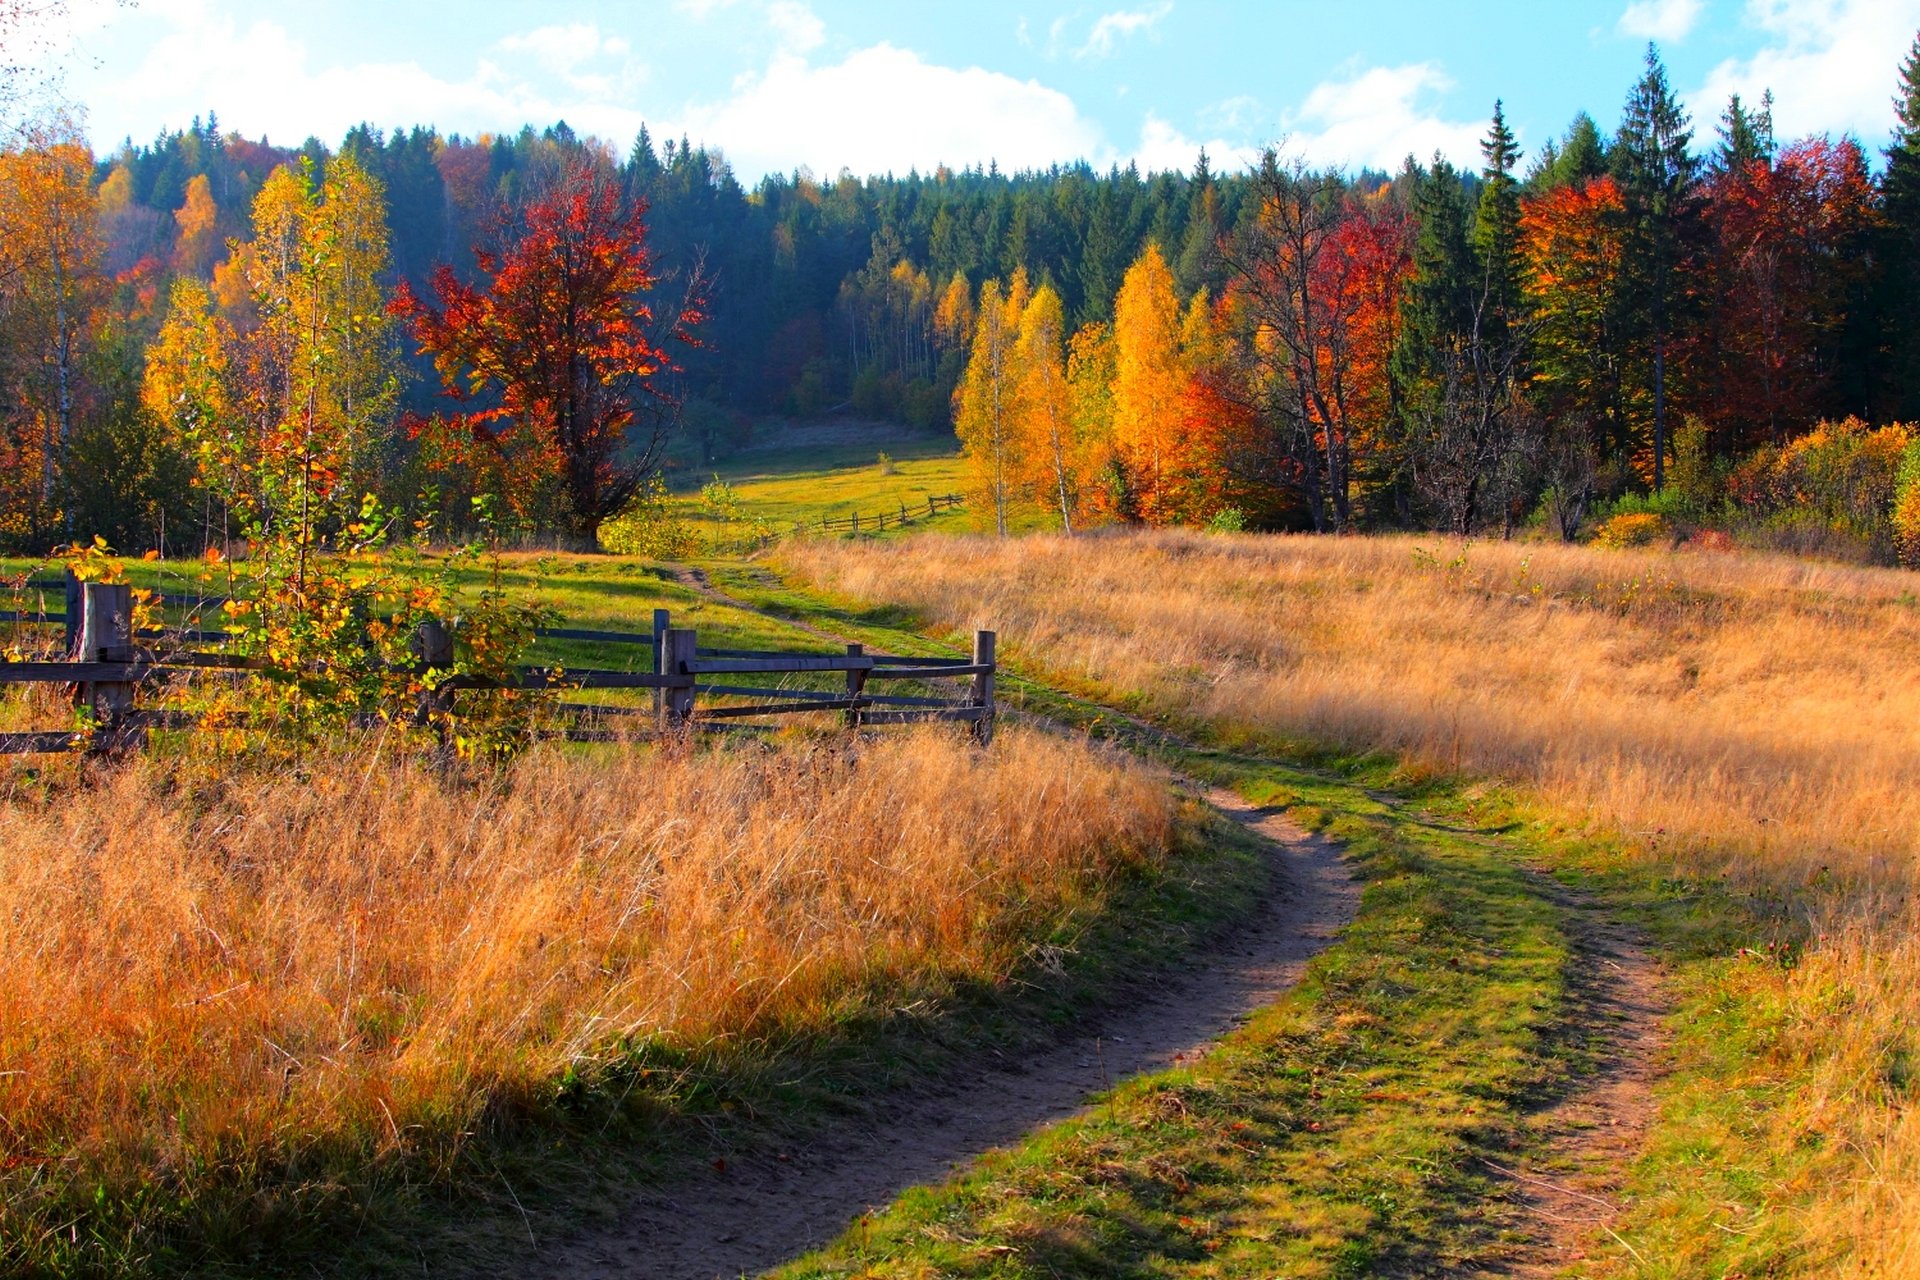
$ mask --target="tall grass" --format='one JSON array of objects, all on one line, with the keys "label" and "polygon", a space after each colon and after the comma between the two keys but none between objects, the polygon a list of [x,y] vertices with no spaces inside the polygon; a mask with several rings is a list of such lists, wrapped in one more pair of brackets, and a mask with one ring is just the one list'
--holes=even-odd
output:
[{"label": "tall grass", "polygon": [[1920,1070],[1920,912],[1913,893],[1920,876],[1920,578],[1898,571],[1838,567],[1775,557],[1496,544],[1451,545],[1406,538],[1218,537],[1159,533],[1008,541],[926,538],[882,551],[855,543],[799,543],[782,552],[806,575],[854,598],[907,604],[940,625],[997,625],[1015,658],[1219,731],[1395,751],[1429,770],[1485,773],[1520,781],[1574,819],[1626,832],[1643,849],[1805,912],[1809,946],[1797,967],[1777,975],[1778,1029],[1761,1064],[1795,1088],[1756,1141],[1831,1151],[1819,1184],[1779,1189],[1812,1202],[1803,1227],[1812,1249],[1849,1253],[1856,1275],[1920,1275],[1920,1110],[1912,1106]]},{"label": "tall grass", "polygon": [[461,781],[370,751],[323,760],[297,776],[243,777],[178,763],[137,762],[90,789],[16,790],[0,807],[0,1261],[47,1265],[86,1234],[92,1189],[126,1210],[124,1256],[141,1250],[141,1205],[233,1199],[256,1218],[289,1212],[388,1156],[447,1161],[468,1134],[594,1074],[641,1043],[698,1051],[822,1032],[964,981],[1002,982],[1035,936],[1094,904],[1117,871],[1168,848],[1172,802],[1154,777],[1099,750],[1014,730],[984,754],[949,734],[713,750],[630,751],[589,759],[540,749],[499,775]]}]

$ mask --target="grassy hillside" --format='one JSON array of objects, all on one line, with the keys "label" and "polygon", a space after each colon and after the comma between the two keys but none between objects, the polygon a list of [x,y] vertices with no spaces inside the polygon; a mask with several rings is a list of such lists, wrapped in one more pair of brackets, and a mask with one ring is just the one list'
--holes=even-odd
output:
[{"label": "grassy hillside", "polygon": [[[1911,574],[1820,566],[1786,558],[1378,539],[1223,537],[1162,533],[1005,541],[929,538],[896,548],[814,541],[785,548],[782,560],[852,615],[870,605],[912,609],[938,633],[996,624],[1015,668],[1242,748],[1311,756],[1329,750],[1392,753],[1415,778],[1488,777],[1518,782],[1544,832],[1591,833],[1631,895],[1674,886],[1703,922],[1728,912],[1711,945],[1671,920],[1654,922],[1672,971],[1674,1062],[1620,1232],[1639,1245],[1615,1248],[1601,1274],[1902,1276],[1920,1262],[1920,1074],[1913,1069],[1920,1004],[1920,917],[1914,910],[1920,821],[1920,623]],[[1511,850],[1554,866],[1544,838]],[[1474,807],[1483,823],[1502,809],[1484,801]]]}]

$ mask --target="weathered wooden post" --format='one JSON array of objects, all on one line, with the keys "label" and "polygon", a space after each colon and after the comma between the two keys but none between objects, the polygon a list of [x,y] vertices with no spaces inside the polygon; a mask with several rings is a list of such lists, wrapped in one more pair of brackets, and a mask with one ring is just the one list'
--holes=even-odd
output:
[{"label": "weathered wooden post", "polygon": [[899,500],[899,526],[905,526],[909,521],[909,516],[906,504],[903,498]]},{"label": "weathered wooden post", "polygon": [[[445,686],[444,675],[454,667],[454,642],[451,630],[439,619],[428,619],[418,624],[409,642],[409,650],[418,665],[423,687],[416,707],[415,724],[422,727],[435,726],[444,742],[447,736],[455,691]],[[442,672],[442,679],[434,681],[433,674]]]},{"label": "weathered wooden post", "polygon": [[[663,635],[663,650],[662,675],[687,675],[697,656],[697,632],[693,629],[667,629]],[[690,686],[663,690],[663,703],[666,727],[683,729],[690,721],[694,713],[695,690]]]},{"label": "weathered wooden post", "polygon": [[[866,670],[850,668],[846,673],[846,687],[848,699],[859,699],[863,694],[864,686],[868,674]],[[857,729],[861,722],[861,713],[859,707],[850,707],[846,712],[846,724],[849,729]],[[846,646],[848,658],[859,658],[864,656],[864,645],[857,643],[850,643]]]},{"label": "weathered wooden post", "polygon": [[860,531],[860,520],[859,513],[856,511],[851,514],[851,523],[850,532],[855,535],[858,535]]},{"label": "weathered wooden post", "polygon": [[937,514],[936,497],[930,494],[928,498],[928,515],[930,519]]},{"label": "weathered wooden post", "polygon": [[[79,599],[79,625],[71,656],[76,662],[130,664],[138,658],[133,643],[133,602],[130,584],[79,583],[70,585],[70,594],[77,584]],[[80,681],[75,688],[75,705],[88,710],[96,725],[118,738],[134,708],[135,684],[129,680]]]},{"label": "weathered wooden post", "polygon": [[995,657],[996,632],[988,630],[976,630],[974,638],[972,664],[987,669],[973,674],[969,705],[985,709],[973,722],[973,735],[982,746],[989,745],[992,739],[995,713]]},{"label": "weathered wooden post", "polygon": [[[664,637],[671,625],[670,610],[656,607],[652,615],[652,639],[650,657],[652,674],[658,675],[663,672],[664,646]],[[662,690],[657,688],[652,691],[654,713],[657,721],[662,711]]]},{"label": "weathered wooden post", "polygon": [[69,661],[82,660],[79,645],[82,620],[82,584],[70,568],[64,572],[64,615],[66,638],[65,652]]}]

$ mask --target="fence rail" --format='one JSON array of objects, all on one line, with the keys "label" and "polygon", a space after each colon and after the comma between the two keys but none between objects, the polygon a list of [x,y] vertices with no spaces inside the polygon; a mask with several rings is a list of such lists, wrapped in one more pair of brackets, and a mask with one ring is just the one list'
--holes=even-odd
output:
[{"label": "fence rail", "polygon": [[[578,722],[550,735],[599,742],[618,736],[593,720],[651,714],[663,730],[734,727],[736,721],[827,712],[840,714],[849,728],[927,721],[968,721],[981,744],[990,742],[995,715],[995,634],[977,631],[971,658],[936,658],[868,653],[858,644],[834,653],[701,647],[695,630],[674,628],[669,610],[654,610],[650,632],[541,628],[540,637],[647,648],[647,671],[521,666],[506,680],[458,672],[453,665],[453,633],[444,623],[424,622],[413,637],[418,663],[388,670],[423,678],[428,690],[421,710],[455,713],[461,692],[492,690],[646,690],[654,693],[653,707],[562,702],[556,710]],[[140,647],[137,641],[158,635],[184,643],[232,637],[221,630],[134,630],[132,589],[126,585],[67,582],[67,610],[6,617],[0,620],[66,625],[65,660],[0,661],[0,686],[38,684],[68,685],[83,728],[0,733],[0,755],[122,751],[143,745],[150,729],[194,730],[199,722],[189,711],[137,707],[138,696],[163,683],[189,676],[239,676],[271,669],[264,659],[236,653],[192,651],[160,652]],[[824,689],[744,682],[756,678],[802,677],[815,680],[838,676],[840,687]],[[915,682],[945,692],[871,692],[872,682]]]},{"label": "fence rail", "polygon": [[822,533],[843,532],[856,534],[883,532],[890,527],[903,528],[921,519],[930,519],[943,510],[953,510],[964,506],[964,495],[951,494],[931,495],[925,500],[924,512],[918,502],[910,504],[901,499],[897,509],[869,514],[854,512],[845,516],[823,517],[816,521],[795,523],[796,533],[817,529]]}]

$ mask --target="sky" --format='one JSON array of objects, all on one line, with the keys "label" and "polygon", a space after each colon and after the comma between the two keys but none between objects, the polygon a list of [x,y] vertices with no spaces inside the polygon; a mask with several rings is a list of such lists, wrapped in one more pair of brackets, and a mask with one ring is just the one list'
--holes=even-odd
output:
[{"label": "sky", "polygon": [[1876,154],[1888,142],[1899,66],[1920,28],[1920,0],[1093,0],[1090,4],[1025,0],[335,0],[75,0],[40,57],[63,68],[66,96],[83,104],[96,149],[149,139],[215,111],[222,128],[292,146],[313,135],[331,144],[361,121],[386,129],[423,123],[470,137],[563,121],[624,151],[644,122],[657,141],[684,136],[723,153],[745,183],[804,167],[820,177],[994,164],[1007,171],[1075,161],[1190,170],[1203,145],[1216,172],[1250,164],[1267,145],[1321,166],[1395,168],[1409,153],[1479,167],[1478,143],[1497,97],[1529,156],[1585,109],[1609,132],[1653,40],[1695,122],[1696,147],[1709,143],[1730,92],[1754,103],[1771,87],[1779,136],[1850,132]]}]

